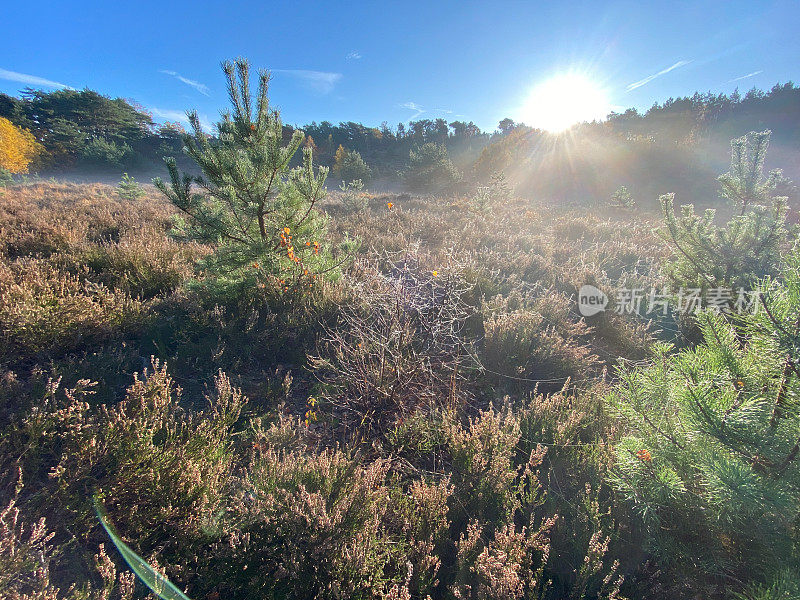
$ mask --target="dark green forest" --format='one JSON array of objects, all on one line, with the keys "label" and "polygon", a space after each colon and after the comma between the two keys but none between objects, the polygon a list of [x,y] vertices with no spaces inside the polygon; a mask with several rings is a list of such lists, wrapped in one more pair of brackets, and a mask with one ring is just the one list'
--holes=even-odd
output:
[{"label": "dark green forest", "polygon": [[[472,122],[423,119],[393,126],[385,122],[376,128],[353,122],[334,124],[326,121],[294,126],[283,125],[283,140],[288,141],[295,129],[303,130],[316,164],[333,168],[332,178],[343,180],[379,181],[387,185],[404,185],[421,192],[464,189],[490,180],[492,175],[502,171],[524,196],[580,203],[605,201],[622,185],[655,210],[654,198],[667,187],[693,202],[714,196],[713,187],[702,184],[725,167],[728,142],[750,131],[773,130],[768,166],[781,166],[789,178],[800,179],[800,169],[795,150],[800,139],[800,89],[790,82],[765,91],[753,89],[744,94],[695,93],[692,97],[671,98],[641,113],[634,109],[608,115],[608,120],[574,126],[567,135],[554,135],[503,119],[494,132],[482,131]],[[124,171],[145,179],[163,173],[163,157],[170,156],[183,160],[181,136],[185,129],[178,123],[155,124],[152,116],[134,102],[106,97],[92,90],[62,90],[51,92],[27,89],[17,98],[0,93],[0,116],[33,133],[47,151],[33,168],[43,175],[89,177],[97,173],[117,176]],[[187,160],[181,167],[192,168]]]}]

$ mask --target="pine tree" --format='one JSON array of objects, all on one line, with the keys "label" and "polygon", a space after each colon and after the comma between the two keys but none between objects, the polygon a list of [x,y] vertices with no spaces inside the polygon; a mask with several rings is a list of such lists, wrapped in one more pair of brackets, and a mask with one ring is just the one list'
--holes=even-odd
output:
[{"label": "pine tree", "polygon": [[333,173],[343,181],[354,180],[359,180],[363,182],[368,182],[372,176],[372,171],[363,159],[360,153],[356,151],[349,151],[340,145],[336,152],[333,168]]},{"label": "pine tree", "polygon": [[771,134],[769,130],[761,132],[751,132],[745,136],[732,140],[731,144],[732,154],[730,171],[717,178],[721,186],[720,195],[734,205],[741,216],[750,206],[770,204],[778,183],[782,178],[782,173],[780,169],[773,170],[764,179],[763,168]]},{"label": "pine tree", "polygon": [[409,151],[409,159],[408,166],[404,173],[404,180],[409,189],[417,191],[433,191],[450,189],[461,180],[461,174],[449,158],[446,147],[442,144],[426,143]]},{"label": "pine tree", "polygon": [[628,210],[636,208],[636,202],[628,190],[625,186],[620,186],[613,194],[610,201],[610,205],[615,208]]},{"label": "pine tree", "polygon": [[355,212],[364,210],[368,207],[369,201],[369,196],[363,191],[364,185],[360,179],[356,179],[348,182],[343,181],[340,185],[340,196],[343,206],[347,209]]},{"label": "pine tree", "polygon": [[135,179],[126,172],[122,176],[121,180],[117,187],[119,195],[124,199],[131,201],[137,200],[139,198],[143,197],[146,193],[140,184],[138,184]]},{"label": "pine tree", "polygon": [[670,279],[678,286],[706,289],[723,287],[730,288],[749,287],[761,277],[775,274],[780,262],[780,252],[787,239],[785,221],[787,209],[786,198],[775,195],[776,186],[782,179],[781,171],[775,169],[764,179],[763,166],[769,142],[770,132],[752,133],[732,141],[732,158],[730,171],[719,177],[721,196],[733,204],[736,214],[723,228],[713,223],[717,212],[708,208],[703,215],[695,214],[693,205],[683,205],[679,218],[675,214],[673,193],[660,197],[666,224],[660,235],[673,247],[673,260],[669,270]]},{"label": "pine tree", "polygon": [[322,167],[314,169],[311,146],[303,148],[303,165],[292,170],[289,163],[304,141],[304,133],[296,129],[287,145],[282,144],[282,122],[278,111],[270,109],[267,97],[269,74],[261,70],[255,99],[251,94],[249,65],[245,59],[222,63],[233,112],[225,112],[217,125],[218,139],[212,139],[203,130],[196,112],[188,114],[193,134],[183,136],[184,150],[200,167],[202,176],[180,175],[174,158],[166,159],[171,179],[169,186],[157,178],[154,183],[182,213],[183,217],[175,222],[175,233],[182,237],[213,245],[215,251],[199,265],[217,283],[222,284],[268,280],[287,291],[294,287],[309,287],[318,276],[334,277],[354,246],[351,241],[341,248],[343,256],[335,259],[327,233],[327,218],[315,208],[325,193],[324,183],[329,169]]},{"label": "pine tree", "polygon": [[649,532],[650,549],[662,566],[671,566],[697,588],[700,583],[732,585],[768,581],[781,575],[782,569],[794,569],[794,587],[798,586],[795,528],[800,511],[797,500],[800,487],[800,249],[795,249],[788,257],[780,279],[763,281],[758,290],[762,299],[753,310],[727,320],[724,315],[705,312],[698,318],[705,342],[671,356],[669,346],[659,346],[652,367],[620,371],[621,383],[607,400],[625,433],[617,447],[613,482],[620,494],[637,510]]}]

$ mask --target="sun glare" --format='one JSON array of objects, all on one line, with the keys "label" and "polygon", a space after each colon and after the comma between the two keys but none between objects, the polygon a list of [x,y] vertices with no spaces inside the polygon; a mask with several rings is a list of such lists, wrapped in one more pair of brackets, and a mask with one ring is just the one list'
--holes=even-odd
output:
[{"label": "sun glare", "polygon": [[555,133],[562,132],[577,123],[605,118],[611,110],[611,105],[606,92],[597,82],[581,74],[569,73],[555,76],[545,81],[534,88],[520,112],[521,120],[528,125]]}]

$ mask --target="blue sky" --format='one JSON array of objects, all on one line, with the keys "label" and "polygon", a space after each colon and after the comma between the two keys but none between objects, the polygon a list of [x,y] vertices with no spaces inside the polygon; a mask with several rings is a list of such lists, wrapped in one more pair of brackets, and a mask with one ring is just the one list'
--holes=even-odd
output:
[{"label": "blue sky", "polygon": [[578,71],[604,87],[612,106],[647,108],[655,101],[696,91],[768,88],[777,82],[800,81],[800,1],[658,2],[411,2],[267,2],[231,0],[227,2],[16,2],[3,9],[4,28],[0,43],[0,92],[16,94],[27,85],[89,87],[111,96],[131,98],[153,111],[158,120],[175,119],[193,107],[208,121],[214,121],[227,102],[219,61],[245,55],[253,65],[275,71],[270,96],[287,123],[352,120],[375,126],[386,120],[392,125],[417,117],[469,120],[490,131],[505,116],[524,120],[523,104],[537,84],[562,73]]}]

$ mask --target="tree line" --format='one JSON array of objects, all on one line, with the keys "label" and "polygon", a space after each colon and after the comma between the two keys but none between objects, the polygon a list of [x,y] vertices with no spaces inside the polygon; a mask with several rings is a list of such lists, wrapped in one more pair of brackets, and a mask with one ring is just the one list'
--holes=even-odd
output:
[{"label": "tree line", "polygon": [[[772,143],[777,160],[786,165],[785,152],[800,135],[800,88],[789,82],[765,91],[753,89],[744,94],[695,93],[691,96],[671,98],[643,112],[633,109],[610,114],[605,121],[577,125],[566,135],[555,136],[505,117],[494,131],[482,131],[474,122],[422,119],[390,126],[386,121],[376,128],[357,122],[312,122],[301,127],[283,124],[282,137],[286,144],[298,128],[305,132],[304,145],[312,150],[315,164],[330,167],[332,176],[343,181],[368,180],[402,181],[415,191],[457,190],[459,182],[479,184],[504,171],[522,194],[564,200],[609,198],[623,184],[636,196],[656,197],[663,184],[652,177],[655,167],[668,183],[679,183],[678,193],[700,195],[710,191],[697,189],[696,182],[706,181],[723,166],[714,161],[724,156],[728,140],[752,130],[770,129],[776,133]],[[46,91],[26,89],[17,97],[0,93],[0,116],[21,132],[29,132],[42,150],[31,157],[31,169],[43,173],[129,172],[146,175],[164,173],[163,158],[174,156],[185,169],[191,167],[182,153],[184,129],[180,122],[157,123],[144,107],[125,99],[108,97],[90,89]],[[796,179],[800,173],[788,173]]]}]

